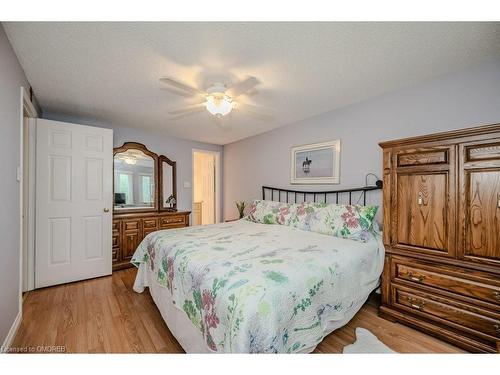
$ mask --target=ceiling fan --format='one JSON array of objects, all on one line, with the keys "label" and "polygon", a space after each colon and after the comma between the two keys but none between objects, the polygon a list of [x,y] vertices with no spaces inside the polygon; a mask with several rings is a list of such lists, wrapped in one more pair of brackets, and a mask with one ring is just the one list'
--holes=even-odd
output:
[{"label": "ceiling fan", "polygon": [[200,102],[177,109],[169,111],[173,119],[197,113],[206,110],[217,118],[221,118],[236,109],[256,118],[264,120],[270,120],[274,118],[270,112],[263,107],[248,104],[236,99],[242,95],[249,92],[260,83],[255,77],[250,77],[229,87],[222,83],[216,82],[205,90],[199,89],[167,77],[161,77],[159,81],[174,88],[179,89],[191,96],[195,96],[200,97]]}]

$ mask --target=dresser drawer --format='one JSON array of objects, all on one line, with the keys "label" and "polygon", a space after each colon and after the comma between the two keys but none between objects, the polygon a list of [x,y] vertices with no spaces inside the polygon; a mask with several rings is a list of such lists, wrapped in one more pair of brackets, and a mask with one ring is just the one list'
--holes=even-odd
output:
[{"label": "dresser drawer", "polygon": [[435,265],[429,266],[423,263],[419,263],[413,260],[405,260],[397,258],[392,258],[392,279],[396,281],[404,281],[409,283],[429,286],[465,296],[500,305],[500,281],[494,275],[489,279],[483,275],[479,281],[479,278],[473,281],[472,276],[458,269],[450,268],[441,268]]},{"label": "dresser drawer", "polygon": [[170,227],[174,226],[178,227],[180,225],[185,225],[186,223],[186,216],[182,215],[170,215],[168,216],[160,217],[160,227],[164,228],[165,227]]},{"label": "dresser drawer", "polygon": [[157,228],[157,219],[155,218],[150,218],[146,219],[143,219],[143,226],[144,230],[149,229]]},{"label": "dresser drawer", "polygon": [[500,314],[465,303],[456,301],[452,299],[392,284],[391,287],[391,294],[394,306],[431,320],[437,321],[443,324],[477,335],[478,333],[486,339],[495,340],[500,338]]},{"label": "dresser drawer", "polygon": [[140,228],[140,219],[132,219],[128,220],[123,220],[123,230],[127,231],[130,230],[139,230]]}]

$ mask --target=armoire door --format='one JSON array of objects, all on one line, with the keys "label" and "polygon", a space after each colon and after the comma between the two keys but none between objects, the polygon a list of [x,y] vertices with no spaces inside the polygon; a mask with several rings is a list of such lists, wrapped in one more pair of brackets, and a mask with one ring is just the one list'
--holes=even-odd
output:
[{"label": "armoire door", "polygon": [[447,173],[423,174],[415,173],[411,174],[397,174],[397,244],[420,251],[428,251],[445,255],[450,255],[450,250],[448,242],[448,214],[449,210]]},{"label": "armoire door", "polygon": [[395,166],[392,176],[394,192],[391,197],[391,218],[392,225],[391,246],[400,250],[416,253],[448,257],[455,257],[456,252],[455,219],[456,211],[455,154],[455,146],[424,146],[416,148],[403,148],[394,150],[391,163]]},{"label": "armoire door", "polygon": [[94,127],[37,119],[36,126],[36,231],[35,266],[35,287],[38,288],[111,274],[112,268],[112,195],[113,165],[112,130]]},{"label": "armoire door", "polygon": [[459,257],[472,262],[489,263],[493,265],[500,265],[500,140],[492,140],[479,143],[461,145],[461,152],[463,171],[461,178],[461,205],[460,214],[464,219],[465,223],[461,239]]}]

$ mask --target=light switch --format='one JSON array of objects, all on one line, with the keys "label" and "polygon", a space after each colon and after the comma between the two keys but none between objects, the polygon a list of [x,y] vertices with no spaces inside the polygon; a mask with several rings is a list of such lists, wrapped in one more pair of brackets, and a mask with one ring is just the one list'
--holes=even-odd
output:
[{"label": "light switch", "polygon": [[191,188],[191,182],[187,181],[185,181],[184,184],[184,188]]},{"label": "light switch", "polygon": [[16,174],[16,178],[18,182],[20,182],[22,177],[21,167],[19,166],[17,166]]}]

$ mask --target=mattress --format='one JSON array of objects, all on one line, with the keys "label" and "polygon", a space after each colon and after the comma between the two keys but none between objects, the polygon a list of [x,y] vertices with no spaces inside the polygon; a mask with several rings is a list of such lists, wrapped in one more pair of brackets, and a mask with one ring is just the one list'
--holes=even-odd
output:
[{"label": "mattress", "polygon": [[187,353],[220,352],[253,353],[310,353],[326,335],[347,323],[361,307],[372,290],[376,288],[383,266],[384,250],[379,234],[374,234],[366,243],[342,239],[279,225],[264,225],[241,220],[236,222],[155,232],[147,236],[134,254],[133,263],[139,268],[133,290],[141,293],[148,286],[152,297],[169,328]]}]

